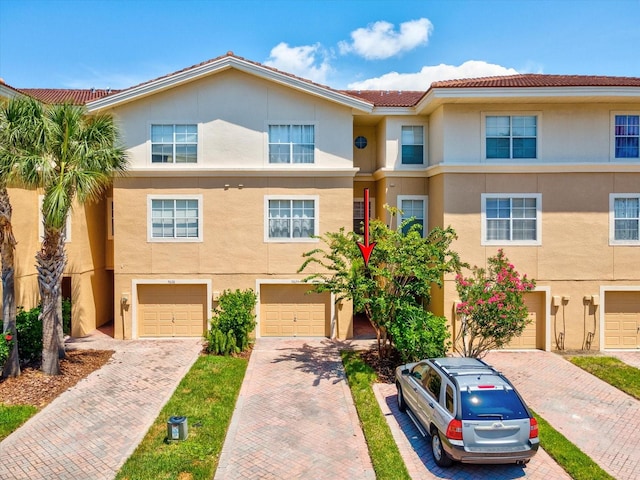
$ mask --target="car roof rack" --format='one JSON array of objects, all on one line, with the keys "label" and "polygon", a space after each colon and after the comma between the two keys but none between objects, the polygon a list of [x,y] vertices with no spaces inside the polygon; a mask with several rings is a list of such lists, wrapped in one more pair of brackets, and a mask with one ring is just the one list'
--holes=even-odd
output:
[{"label": "car roof rack", "polygon": [[501,374],[493,367],[479,359],[463,357],[448,357],[446,358],[433,360],[433,363],[441,369],[447,376],[472,375],[482,375],[484,374],[497,375]]}]

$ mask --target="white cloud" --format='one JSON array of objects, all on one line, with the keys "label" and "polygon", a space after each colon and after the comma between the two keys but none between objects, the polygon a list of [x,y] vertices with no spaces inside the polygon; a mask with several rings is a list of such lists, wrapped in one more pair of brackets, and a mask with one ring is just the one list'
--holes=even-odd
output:
[{"label": "white cloud", "polygon": [[329,53],[319,44],[305,46],[291,47],[286,43],[282,42],[271,50],[269,59],[264,64],[282,71],[319,83],[326,83],[326,78],[331,69],[329,62]]},{"label": "white cloud", "polygon": [[520,73],[514,69],[481,61],[469,60],[458,66],[442,64],[435,66],[424,66],[418,73],[405,73],[391,72],[376,78],[372,78],[348,84],[348,88],[352,90],[427,90],[432,82],[446,80],[492,76],[514,75]]},{"label": "white cloud", "polygon": [[352,43],[343,41],[338,44],[341,55],[354,52],[368,60],[386,59],[399,53],[409,51],[420,45],[426,45],[434,26],[426,17],[401,23],[399,32],[394,31],[394,25],[385,21],[379,21],[369,25],[365,28],[359,28],[351,33]]}]

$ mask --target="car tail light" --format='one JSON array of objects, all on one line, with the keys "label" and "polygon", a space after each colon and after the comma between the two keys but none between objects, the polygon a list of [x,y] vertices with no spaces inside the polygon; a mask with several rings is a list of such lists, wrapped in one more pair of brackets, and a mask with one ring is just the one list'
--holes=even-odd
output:
[{"label": "car tail light", "polygon": [[529,438],[531,439],[536,438],[539,436],[539,432],[537,420],[534,418],[530,418],[530,429]]},{"label": "car tail light", "polygon": [[478,387],[476,388],[483,389],[493,389],[496,387],[493,385],[478,385]]},{"label": "car tail light", "polygon": [[452,419],[448,425],[446,433],[446,437],[451,440],[463,440],[462,423],[460,420]]}]

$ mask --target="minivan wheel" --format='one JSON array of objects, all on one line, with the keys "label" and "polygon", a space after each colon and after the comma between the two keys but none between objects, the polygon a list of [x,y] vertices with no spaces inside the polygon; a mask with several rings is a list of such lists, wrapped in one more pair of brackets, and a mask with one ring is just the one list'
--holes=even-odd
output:
[{"label": "minivan wheel", "polygon": [[398,407],[401,412],[405,412],[407,407],[402,390],[402,389],[399,384],[398,386],[397,384],[397,399]]},{"label": "minivan wheel", "polygon": [[443,447],[439,431],[435,429],[431,433],[431,444],[432,454],[435,462],[438,466],[443,467],[448,467],[452,465],[453,461],[450,457],[448,457]]}]

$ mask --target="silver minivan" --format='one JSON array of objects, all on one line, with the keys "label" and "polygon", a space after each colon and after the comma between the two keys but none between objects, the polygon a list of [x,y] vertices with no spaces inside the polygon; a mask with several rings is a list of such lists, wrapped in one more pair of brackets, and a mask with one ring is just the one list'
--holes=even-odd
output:
[{"label": "silver minivan", "polygon": [[527,463],[536,452],[539,445],[537,422],[514,387],[502,374],[480,359],[457,357],[448,357],[425,360],[400,366],[396,369],[396,381],[399,409],[409,415],[424,436],[430,435],[432,453],[437,466],[448,467],[455,461],[467,463]]}]

